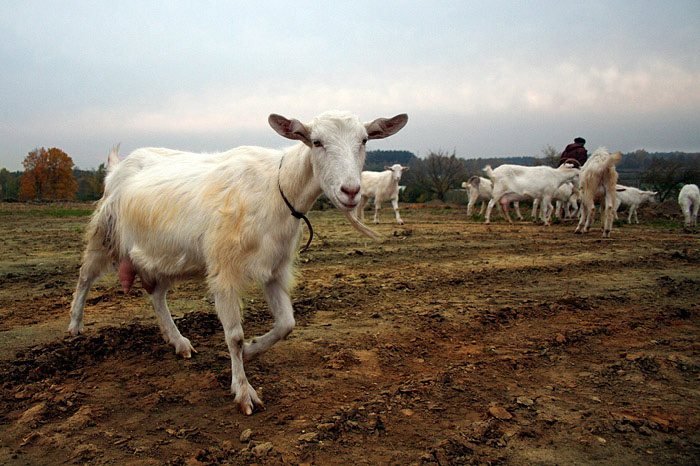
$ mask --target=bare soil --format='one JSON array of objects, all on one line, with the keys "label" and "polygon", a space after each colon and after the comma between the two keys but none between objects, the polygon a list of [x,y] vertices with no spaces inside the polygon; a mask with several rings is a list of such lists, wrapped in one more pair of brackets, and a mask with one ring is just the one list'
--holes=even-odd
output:
[{"label": "bare soil", "polygon": [[[523,221],[511,226],[500,220],[488,225],[466,218],[464,209],[404,207],[405,226],[395,225],[391,211],[381,212],[383,243],[362,239],[336,210],[314,211],[309,215],[317,235],[309,251],[299,257],[299,277],[293,296],[297,325],[290,337],[247,366],[247,374],[267,408],[248,417],[238,412],[230,393],[230,365],[222,330],[203,281],[185,281],[169,294],[170,307],[183,334],[191,339],[199,354],[183,360],[160,337],[147,294],[138,286],[127,296],[121,292],[116,274],[104,276],[89,293],[83,337],[67,337],[69,305],[78,271],[88,217],[56,213],[56,206],[0,205],[0,464],[259,465],[675,465],[700,464],[700,235],[678,227],[679,209],[654,205],[640,211],[641,225],[617,224],[610,239],[601,240],[599,230],[584,236],[575,235],[572,221],[547,227]],[[272,324],[265,303],[257,289],[244,298],[246,336],[263,334]]]}]

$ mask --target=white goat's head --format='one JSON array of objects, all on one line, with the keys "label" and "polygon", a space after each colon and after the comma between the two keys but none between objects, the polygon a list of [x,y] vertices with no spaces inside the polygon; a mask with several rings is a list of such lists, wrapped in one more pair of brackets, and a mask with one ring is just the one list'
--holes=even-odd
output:
[{"label": "white goat's head", "polygon": [[295,119],[289,119],[272,113],[268,120],[273,129],[286,138],[300,140],[310,148],[310,157],[313,170],[322,190],[334,205],[341,210],[350,211],[356,207],[360,200],[361,174],[365,159],[365,144],[370,139],[381,139],[396,133],[405,126],[408,118],[406,114],[401,114],[389,119],[382,118],[363,124],[356,115],[347,112],[332,111],[316,116],[311,123],[303,124]]},{"label": "white goat's head", "polygon": [[391,171],[392,173],[392,179],[397,182],[400,181],[403,171],[405,171],[409,169],[409,167],[404,167],[399,164],[395,164],[391,166],[385,166],[385,169]]},{"label": "white goat's head", "polygon": [[657,197],[658,192],[654,191],[643,191],[644,199],[645,200],[649,202],[656,203],[657,201]]}]

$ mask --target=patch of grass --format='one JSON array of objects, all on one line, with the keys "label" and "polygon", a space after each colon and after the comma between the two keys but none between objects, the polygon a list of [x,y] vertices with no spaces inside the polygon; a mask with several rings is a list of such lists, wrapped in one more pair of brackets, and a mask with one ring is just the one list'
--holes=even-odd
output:
[{"label": "patch of grass", "polygon": [[34,217],[49,216],[62,218],[67,217],[80,217],[92,215],[94,209],[81,209],[59,208],[50,208],[46,209],[15,210],[12,211],[8,210],[0,210],[0,216],[29,216]]},{"label": "patch of grass", "polygon": [[642,223],[648,226],[658,228],[680,229],[684,228],[682,224],[675,220],[664,219],[656,218],[658,219],[653,219]]}]

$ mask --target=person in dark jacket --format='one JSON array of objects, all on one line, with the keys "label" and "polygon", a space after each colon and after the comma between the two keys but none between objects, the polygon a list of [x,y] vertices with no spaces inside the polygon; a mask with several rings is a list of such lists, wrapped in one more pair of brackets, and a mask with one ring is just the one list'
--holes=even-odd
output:
[{"label": "person in dark jacket", "polygon": [[578,137],[574,139],[574,143],[567,145],[560,157],[559,162],[559,166],[566,162],[572,163],[577,168],[582,167],[586,161],[588,156],[586,148],[584,146],[586,142],[584,138]]}]

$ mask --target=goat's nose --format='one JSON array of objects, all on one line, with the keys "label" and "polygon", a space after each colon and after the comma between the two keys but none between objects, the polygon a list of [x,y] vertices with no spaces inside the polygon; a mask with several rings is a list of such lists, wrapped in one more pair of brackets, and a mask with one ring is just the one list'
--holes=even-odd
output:
[{"label": "goat's nose", "polygon": [[361,187],[359,186],[341,186],[341,192],[342,192],[347,195],[350,199],[353,199],[360,191]]}]

